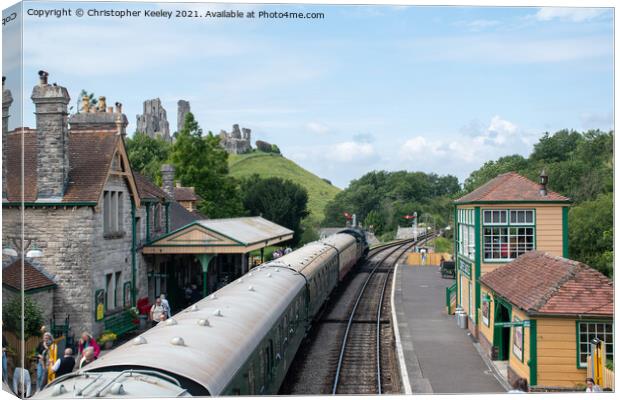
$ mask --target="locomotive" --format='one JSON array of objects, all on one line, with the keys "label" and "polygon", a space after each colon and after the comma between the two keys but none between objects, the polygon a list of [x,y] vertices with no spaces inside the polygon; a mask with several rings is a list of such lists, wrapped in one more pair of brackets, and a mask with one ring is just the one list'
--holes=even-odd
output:
[{"label": "locomotive", "polygon": [[312,242],[282,257],[258,266],[231,283],[126,343],[78,371],[58,378],[35,396],[39,398],[106,397],[166,397],[276,394],[299,347],[314,319],[332,291],[360,259],[368,254],[368,245],[364,232],[355,228],[349,228],[319,241]]}]

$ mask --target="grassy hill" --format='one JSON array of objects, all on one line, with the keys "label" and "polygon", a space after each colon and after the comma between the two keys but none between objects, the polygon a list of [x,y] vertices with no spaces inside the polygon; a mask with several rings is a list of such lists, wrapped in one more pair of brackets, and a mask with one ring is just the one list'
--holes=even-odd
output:
[{"label": "grassy hill", "polygon": [[326,182],[319,177],[304,169],[292,161],[278,154],[266,153],[256,151],[252,153],[239,155],[229,154],[229,170],[231,175],[237,178],[242,178],[251,175],[255,173],[265,178],[270,177],[277,177],[290,180],[303,186],[308,192],[309,197],[308,208],[311,214],[312,219],[318,222],[322,221],[324,216],[323,212],[326,204],[340,191],[340,189]]}]

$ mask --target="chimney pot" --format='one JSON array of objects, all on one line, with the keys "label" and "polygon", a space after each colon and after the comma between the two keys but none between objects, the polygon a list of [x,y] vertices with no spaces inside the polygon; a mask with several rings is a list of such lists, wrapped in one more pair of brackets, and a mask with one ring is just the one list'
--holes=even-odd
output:
[{"label": "chimney pot", "polygon": [[118,113],[122,113],[122,103],[118,102],[115,103],[116,108],[116,112]]},{"label": "chimney pot", "polygon": [[105,112],[106,108],[106,100],[105,96],[101,96],[98,98],[98,102],[97,111],[100,112]]},{"label": "chimney pot", "polygon": [[109,113],[113,113],[113,108],[114,107],[110,106],[108,107],[107,108],[107,112]]},{"label": "chimney pot", "polygon": [[48,76],[49,76],[48,72],[41,70],[38,73],[40,80],[40,85],[47,85],[48,83]]}]

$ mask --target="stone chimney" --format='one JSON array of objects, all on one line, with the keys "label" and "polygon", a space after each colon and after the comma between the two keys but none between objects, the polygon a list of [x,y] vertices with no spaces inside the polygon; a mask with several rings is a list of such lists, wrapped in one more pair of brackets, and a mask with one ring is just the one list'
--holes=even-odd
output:
[{"label": "stone chimney", "polygon": [[161,168],[162,182],[162,187],[163,191],[167,193],[170,197],[174,199],[174,187],[175,167],[170,164],[163,164]]},{"label": "stone chimney", "polygon": [[83,101],[81,113],[74,114],[69,117],[69,121],[71,132],[106,130],[113,130],[121,135],[125,135],[128,122],[127,118],[122,112],[122,105],[116,102],[116,110],[112,107],[107,107],[106,97],[102,96],[98,97],[98,104],[94,107],[90,107],[88,96],[84,96],[82,100]]},{"label": "stone chimney", "polygon": [[11,91],[5,88],[5,83],[6,77],[3,76],[2,79],[2,197],[7,198],[6,189],[6,155],[7,151],[6,146],[6,140],[8,133],[9,110],[12,104],[13,100],[12,96]]},{"label": "stone chimney", "polygon": [[37,140],[37,195],[38,199],[49,198],[62,198],[69,173],[69,141],[67,119],[68,115],[67,108],[70,99],[67,89],[61,86],[48,85],[48,73],[44,71],[39,71],[40,82],[33,89],[31,98],[35,105]]}]

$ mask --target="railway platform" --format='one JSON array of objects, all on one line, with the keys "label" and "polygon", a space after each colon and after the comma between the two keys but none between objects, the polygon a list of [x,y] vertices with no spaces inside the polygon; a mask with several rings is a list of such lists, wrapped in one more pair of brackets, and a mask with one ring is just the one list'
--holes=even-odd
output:
[{"label": "railway platform", "polygon": [[445,307],[445,288],[452,284],[454,280],[442,278],[438,267],[424,266],[411,266],[402,263],[397,269],[394,280],[392,313],[397,325],[397,348],[400,364],[406,366],[406,374],[403,374],[405,391],[415,394],[426,393],[497,393],[506,392],[506,387],[494,366],[483,359],[467,330],[461,329],[457,326],[453,316],[448,316]]}]

